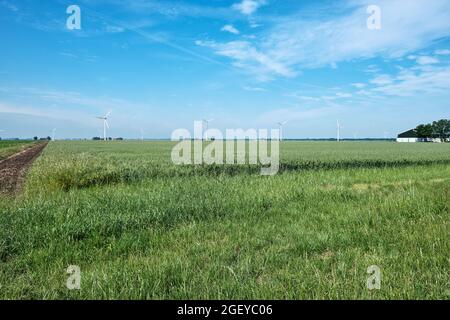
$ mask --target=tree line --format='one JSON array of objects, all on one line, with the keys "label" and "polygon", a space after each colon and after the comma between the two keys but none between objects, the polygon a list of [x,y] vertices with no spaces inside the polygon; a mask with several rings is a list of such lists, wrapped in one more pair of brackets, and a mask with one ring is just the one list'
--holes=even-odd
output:
[{"label": "tree line", "polygon": [[428,124],[421,124],[417,126],[415,130],[419,138],[430,138],[439,139],[443,142],[447,141],[450,137],[450,119],[442,119]]}]

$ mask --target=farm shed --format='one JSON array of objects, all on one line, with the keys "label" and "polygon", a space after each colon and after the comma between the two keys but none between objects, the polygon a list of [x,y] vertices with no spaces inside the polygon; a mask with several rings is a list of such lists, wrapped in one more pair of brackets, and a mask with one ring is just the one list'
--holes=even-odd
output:
[{"label": "farm shed", "polygon": [[421,142],[425,140],[423,139],[418,137],[417,133],[415,129],[412,129],[405,132],[399,134],[397,138],[397,142],[408,143]]}]

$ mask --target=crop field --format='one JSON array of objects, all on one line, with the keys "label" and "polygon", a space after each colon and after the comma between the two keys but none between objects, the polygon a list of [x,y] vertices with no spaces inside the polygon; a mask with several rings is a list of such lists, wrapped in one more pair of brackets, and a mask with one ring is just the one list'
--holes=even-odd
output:
[{"label": "crop field", "polygon": [[[0,299],[39,299],[449,299],[450,231],[450,144],[399,144],[387,142],[283,142],[281,146],[281,169],[276,176],[260,176],[258,166],[245,165],[237,166],[175,166],[171,161],[172,142],[51,142],[30,170],[22,193],[16,197],[0,197]],[[66,284],[69,265],[79,266],[81,273],[81,290],[68,290]],[[382,278],[380,290],[367,290],[368,266],[380,267]]]},{"label": "crop field", "polygon": [[24,140],[18,141],[4,141],[0,140],[0,161],[10,156],[27,148],[32,145],[33,145],[33,142],[29,141],[22,141]]}]

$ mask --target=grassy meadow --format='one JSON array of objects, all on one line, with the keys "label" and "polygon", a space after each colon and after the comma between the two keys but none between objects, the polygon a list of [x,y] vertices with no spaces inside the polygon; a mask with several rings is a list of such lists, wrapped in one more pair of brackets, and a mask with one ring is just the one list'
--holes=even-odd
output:
[{"label": "grassy meadow", "polygon": [[32,141],[26,141],[22,140],[18,141],[6,140],[0,140],[0,161],[16,153],[21,151],[34,144]]},{"label": "grassy meadow", "polygon": [[[14,199],[0,197],[0,299],[21,299],[450,299],[449,259],[450,155],[450,144],[400,144],[384,142],[283,142],[281,146],[281,170],[274,177],[260,176],[258,166],[176,166],[171,163],[172,142],[51,142],[31,169],[22,195]],[[381,290],[369,291],[366,286],[367,268],[372,265],[380,266],[382,273]],[[78,265],[81,269],[81,290],[67,290],[68,265]]]}]

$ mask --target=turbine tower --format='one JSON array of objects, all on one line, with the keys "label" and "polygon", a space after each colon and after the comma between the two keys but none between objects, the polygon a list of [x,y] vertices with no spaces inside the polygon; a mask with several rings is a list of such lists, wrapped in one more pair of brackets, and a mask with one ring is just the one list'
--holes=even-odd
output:
[{"label": "turbine tower", "polygon": [[283,126],[287,124],[289,122],[287,121],[283,121],[285,122],[281,122],[277,123],[279,127],[279,135],[280,133],[279,141],[283,141]]},{"label": "turbine tower", "polygon": [[98,119],[103,120],[103,135],[104,141],[108,141],[107,140],[106,132],[108,128],[109,130],[108,118],[111,113],[111,111],[109,111],[105,116],[101,117],[95,117]]},{"label": "turbine tower", "polygon": [[58,129],[54,128],[52,131],[52,141],[55,141],[55,137],[56,131]]},{"label": "turbine tower", "polygon": [[205,136],[205,140],[208,141],[208,135],[207,135],[208,133],[207,132],[209,128],[209,123],[215,120],[213,119],[208,119],[210,120],[203,119],[203,121],[206,125]]},{"label": "turbine tower", "polygon": [[144,131],[141,127],[140,131],[141,135],[141,140],[143,143],[144,139]]},{"label": "turbine tower", "polygon": [[340,142],[341,138],[341,129],[343,128],[340,123],[338,119],[337,121],[337,142]]}]

